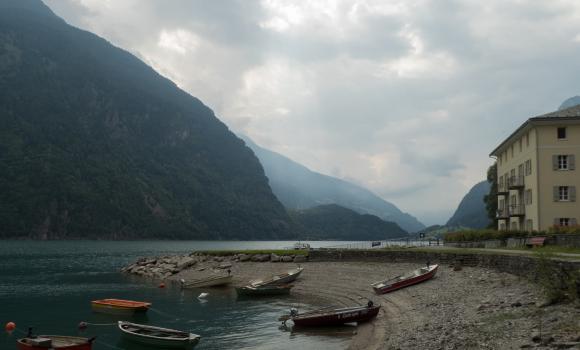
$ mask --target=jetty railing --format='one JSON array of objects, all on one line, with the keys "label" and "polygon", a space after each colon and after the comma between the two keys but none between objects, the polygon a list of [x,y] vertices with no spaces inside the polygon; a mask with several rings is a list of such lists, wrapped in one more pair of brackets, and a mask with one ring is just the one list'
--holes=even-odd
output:
[{"label": "jetty railing", "polygon": [[396,247],[418,247],[439,246],[443,246],[443,240],[439,239],[411,240],[413,239],[405,239],[401,240],[394,240],[372,241],[367,241],[355,242],[337,245],[331,245],[318,248],[319,249],[378,249]]}]

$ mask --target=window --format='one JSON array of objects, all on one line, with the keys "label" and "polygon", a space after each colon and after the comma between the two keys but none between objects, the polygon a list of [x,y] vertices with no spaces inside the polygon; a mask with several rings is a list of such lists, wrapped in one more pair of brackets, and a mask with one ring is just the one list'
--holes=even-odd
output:
[{"label": "window", "polygon": [[523,175],[524,177],[524,164],[520,164],[518,167],[518,178],[522,177]]},{"label": "window", "polygon": [[525,173],[526,177],[527,175],[531,175],[532,174],[531,161],[532,160],[527,160],[525,163]]},{"label": "window", "polygon": [[533,190],[529,189],[527,191],[526,189],[524,196],[525,204],[527,205],[531,205],[532,203],[532,191]]},{"label": "window", "polygon": [[529,131],[526,135],[526,147],[529,147]]},{"label": "window", "polygon": [[570,224],[570,218],[559,218],[559,226],[569,226]]},{"label": "window", "polygon": [[519,152],[522,152],[522,139],[520,139],[519,142]]},{"label": "window", "polygon": [[568,170],[568,156],[566,155],[559,155],[557,156],[558,164],[558,170]]},{"label": "window", "polygon": [[569,190],[568,186],[559,186],[559,201],[568,201],[569,199]]},{"label": "window", "polygon": [[517,222],[512,222],[511,225],[511,230],[518,230],[518,226]]},{"label": "window", "polygon": [[566,139],[566,128],[564,127],[558,127],[557,130],[557,138],[560,139]]},{"label": "window", "polygon": [[501,231],[505,231],[506,229],[506,227],[505,223],[502,222],[500,225],[500,229]]},{"label": "window", "polygon": [[505,177],[501,176],[499,178],[499,186],[498,186],[500,191],[502,191],[504,188],[504,178]]},{"label": "window", "polygon": [[526,231],[531,232],[533,229],[533,221],[531,219],[527,219],[526,222],[525,227],[526,225]]}]

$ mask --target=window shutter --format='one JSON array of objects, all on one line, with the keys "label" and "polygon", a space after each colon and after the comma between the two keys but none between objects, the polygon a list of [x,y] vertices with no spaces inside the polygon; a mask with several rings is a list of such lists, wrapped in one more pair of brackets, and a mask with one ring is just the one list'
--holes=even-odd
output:
[{"label": "window shutter", "polygon": [[576,200],[576,190],[575,186],[569,186],[569,195],[570,201],[575,202]]},{"label": "window shutter", "polygon": [[569,170],[575,170],[575,155],[568,155],[568,166]]},{"label": "window shutter", "polygon": [[560,221],[559,218],[554,218],[553,226],[554,224],[554,226],[558,226],[560,225]]},{"label": "window shutter", "polygon": [[553,170],[558,170],[558,157],[557,155],[553,155],[552,158]]},{"label": "window shutter", "polygon": [[559,201],[559,188],[558,186],[554,186],[553,189],[553,201],[555,202]]},{"label": "window shutter", "polygon": [[570,226],[577,226],[577,222],[576,218],[571,218],[570,221]]}]

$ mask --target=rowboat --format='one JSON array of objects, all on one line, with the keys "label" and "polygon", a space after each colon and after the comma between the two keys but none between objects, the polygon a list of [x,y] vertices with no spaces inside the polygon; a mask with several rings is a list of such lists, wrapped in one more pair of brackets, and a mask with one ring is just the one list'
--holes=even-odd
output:
[{"label": "rowboat", "polygon": [[94,338],[74,337],[70,336],[48,335],[33,336],[29,335],[28,337],[17,339],[17,348],[20,350],[47,350],[51,349],[58,350],[91,350]]},{"label": "rowboat", "polygon": [[187,280],[182,279],[180,280],[182,288],[192,288],[211,287],[225,285],[231,283],[233,279],[233,275],[228,275],[226,276],[213,276],[192,280]]},{"label": "rowboat", "polygon": [[117,313],[123,314],[142,313],[147,311],[152,303],[127,300],[117,299],[103,299],[101,300],[96,300],[91,302],[92,310],[95,312],[110,313],[119,314]]},{"label": "rowboat", "polygon": [[383,294],[412,285],[425,281],[432,278],[436,273],[438,266],[437,264],[433,265],[429,265],[425,267],[422,267],[404,275],[399,276],[383,281],[373,283],[372,286],[377,294]]},{"label": "rowboat", "polygon": [[242,287],[237,287],[236,291],[239,296],[258,296],[275,295],[279,295],[290,294],[290,289],[294,286],[289,284],[285,284],[283,285],[270,285],[256,286],[250,285]]},{"label": "rowboat", "polygon": [[330,309],[326,308],[304,313],[300,313],[295,309],[291,309],[290,315],[285,315],[278,319],[285,323],[288,319],[292,320],[295,326],[302,327],[336,326],[348,323],[361,323],[372,319],[377,316],[380,309],[380,305],[375,305],[370,301],[366,306],[358,306],[354,307]]},{"label": "rowboat", "polygon": [[132,323],[124,321],[118,321],[118,326],[124,338],[130,341],[161,348],[191,348],[198,344],[201,336],[191,333],[170,329],[146,325]]},{"label": "rowboat", "polygon": [[250,286],[259,287],[257,286],[276,285],[286,284],[292,282],[297,279],[304,269],[302,267],[298,267],[298,268],[290,270],[286,272],[268,277],[263,279],[256,280],[250,281]]}]

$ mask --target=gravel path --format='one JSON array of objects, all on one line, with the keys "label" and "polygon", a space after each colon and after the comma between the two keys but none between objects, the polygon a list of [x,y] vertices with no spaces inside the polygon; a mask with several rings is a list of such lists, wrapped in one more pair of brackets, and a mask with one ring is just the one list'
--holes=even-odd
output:
[{"label": "gravel path", "polygon": [[[369,299],[382,305],[382,310],[373,322],[360,325],[348,349],[499,349],[542,348],[569,348],[580,349],[580,306],[572,304],[540,307],[543,301],[542,293],[537,286],[524,279],[512,275],[479,268],[464,268],[460,271],[453,271],[449,266],[440,266],[437,276],[429,281],[381,296],[375,295],[370,286],[372,282],[404,273],[417,268],[417,264],[399,263],[395,264],[356,262],[311,262],[302,264],[305,269],[292,291],[292,295],[300,301],[321,306],[333,305],[340,306],[365,305]],[[244,286],[249,280],[275,273],[283,272],[296,266],[292,263],[232,262],[231,270],[234,275],[234,286]],[[211,267],[220,263],[207,262],[176,274],[171,279],[196,278],[208,273]],[[207,268],[203,271],[198,271],[203,266]]]}]

